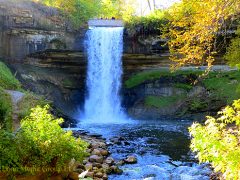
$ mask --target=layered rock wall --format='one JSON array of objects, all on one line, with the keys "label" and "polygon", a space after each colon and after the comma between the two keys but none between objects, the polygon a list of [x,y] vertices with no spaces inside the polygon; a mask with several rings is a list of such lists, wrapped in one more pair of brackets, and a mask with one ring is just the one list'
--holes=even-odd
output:
[{"label": "layered rock wall", "polygon": [[80,50],[82,47],[80,42],[84,35],[84,31],[83,33],[73,31],[71,26],[67,20],[63,17],[57,9],[52,8],[48,7],[29,1],[20,0],[16,1],[12,0],[0,0],[0,57],[6,59],[13,61],[21,61],[28,55],[35,52],[42,51],[48,49],[63,49]]}]

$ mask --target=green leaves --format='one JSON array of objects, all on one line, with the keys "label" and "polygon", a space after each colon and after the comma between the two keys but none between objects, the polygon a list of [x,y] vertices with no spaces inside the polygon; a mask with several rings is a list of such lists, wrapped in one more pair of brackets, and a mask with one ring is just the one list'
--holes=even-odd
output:
[{"label": "green leaves", "polygon": [[34,168],[38,168],[38,172],[34,173],[39,173],[47,169],[51,173],[62,171],[69,171],[68,163],[73,159],[81,162],[86,155],[87,155],[86,150],[88,144],[80,139],[75,139],[72,135],[71,131],[66,132],[59,126],[64,120],[60,118],[56,120],[48,111],[49,107],[48,105],[43,108],[39,106],[32,109],[31,114],[21,121],[21,127],[16,135],[9,133],[8,134],[4,131],[0,133],[0,139],[1,137],[0,146],[0,153],[4,158],[6,157],[2,163],[7,168],[11,168],[13,167],[17,168],[18,172],[29,172]]},{"label": "green leaves", "polygon": [[217,171],[221,171],[227,180],[238,179],[240,178],[240,143],[239,145],[240,139],[240,99],[233,102],[233,106],[228,106],[218,113],[221,117],[216,118],[208,116],[204,126],[198,123],[194,123],[189,129],[190,133],[192,137],[191,144],[191,149],[198,154],[196,155],[201,162],[211,162],[216,172]]},{"label": "green leaves", "polygon": [[227,52],[225,56],[223,57],[229,62],[227,63],[231,66],[237,66],[240,70],[240,52],[239,54],[240,48],[240,24],[236,33],[237,36],[235,38],[231,40],[231,43],[229,47],[227,48]]},{"label": "green leaves", "polygon": [[[84,152],[87,144],[79,139],[75,140],[75,138],[71,136],[71,132],[66,132],[59,126],[63,121],[63,119],[55,119],[52,115],[48,113],[49,105],[42,108],[38,106],[32,110],[31,114],[27,117],[21,121],[21,128],[20,133],[17,134],[17,141],[20,148],[21,146],[20,153],[27,162],[31,162],[30,166],[38,166],[43,167],[49,166],[49,163],[55,163],[55,166],[59,167],[63,167],[68,160],[69,162],[72,158],[82,161],[86,153]],[[36,150],[32,153],[32,148]],[[25,146],[21,147],[23,143]]]}]

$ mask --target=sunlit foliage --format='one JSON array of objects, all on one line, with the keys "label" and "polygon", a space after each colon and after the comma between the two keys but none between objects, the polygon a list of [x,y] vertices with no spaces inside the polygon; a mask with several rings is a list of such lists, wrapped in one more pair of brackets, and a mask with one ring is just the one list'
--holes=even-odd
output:
[{"label": "sunlit foliage", "polygon": [[59,8],[73,23],[75,27],[78,27],[84,23],[90,18],[92,18],[96,16],[100,13],[101,9],[101,1],[99,0],[55,0],[41,0],[37,1],[40,2],[48,6]]},{"label": "sunlit foliage", "polygon": [[168,22],[167,18],[166,17],[166,11],[164,10],[156,10],[146,16],[135,16],[131,17],[131,19],[127,21],[126,26],[126,27],[128,30],[129,31],[134,31],[132,32],[139,30],[139,28],[143,30],[147,30],[152,33],[154,32],[155,34],[157,31],[160,36],[161,32],[161,28],[165,27]]},{"label": "sunlit foliage", "polygon": [[216,118],[208,116],[204,126],[198,123],[193,124],[190,129],[190,133],[192,137],[191,145],[191,149],[195,152],[197,152],[198,159],[202,162],[211,162],[212,166],[213,166],[215,171],[220,171],[227,180],[240,179],[240,126],[240,99],[233,102],[233,106],[228,106],[224,109],[218,113],[220,117]]},{"label": "sunlit foliage", "polygon": [[122,19],[125,21],[130,21],[135,12],[136,6],[137,5],[136,1],[132,0],[102,0],[102,11],[100,15],[101,17],[105,18],[109,18],[114,17],[118,19]]},{"label": "sunlit foliage", "polygon": [[226,20],[230,18],[239,11],[240,7],[240,0],[182,0],[182,2],[177,4],[168,10],[168,14],[169,12],[168,18],[170,22],[167,30],[163,37],[169,37],[169,45],[171,56],[171,60],[177,62],[176,66],[181,66],[189,64],[194,64],[201,65],[206,62],[210,67],[214,60],[215,50],[213,46],[214,41],[219,31]]},{"label": "sunlit foliage", "polygon": [[232,40],[230,45],[227,49],[227,52],[225,56],[225,59],[227,59],[229,65],[234,66],[238,66],[236,67],[240,68],[240,26],[239,26],[237,31],[236,33],[237,37],[233,39]]},{"label": "sunlit foliage", "polygon": [[[49,107],[45,106],[44,108],[39,107],[33,108],[31,114],[22,120],[20,129],[15,133],[11,133],[4,130],[0,129],[0,149],[1,159],[0,164],[2,172],[10,173],[10,174],[27,172],[28,173],[45,173],[41,171],[48,168],[50,168],[52,173],[56,172],[69,171],[68,164],[73,158],[78,161],[81,162],[86,155],[87,155],[86,150],[88,144],[80,139],[81,138],[75,139],[72,135],[72,131],[65,132],[60,126],[64,119],[55,119],[48,111]],[[38,169],[37,171],[31,172],[32,168]],[[13,169],[16,172],[12,172]]]}]

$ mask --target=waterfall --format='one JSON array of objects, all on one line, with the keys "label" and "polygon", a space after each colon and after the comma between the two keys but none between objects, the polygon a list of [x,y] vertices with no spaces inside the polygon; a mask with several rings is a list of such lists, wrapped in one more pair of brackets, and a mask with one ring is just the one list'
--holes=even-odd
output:
[{"label": "waterfall", "polygon": [[88,30],[87,34],[86,47],[88,58],[87,83],[87,95],[85,100],[84,113],[84,119],[91,122],[97,123],[102,122],[100,123],[116,122],[125,119],[125,116],[121,106],[121,101],[119,93],[121,87],[122,65],[123,38],[123,27],[106,28],[108,27],[96,27]]}]

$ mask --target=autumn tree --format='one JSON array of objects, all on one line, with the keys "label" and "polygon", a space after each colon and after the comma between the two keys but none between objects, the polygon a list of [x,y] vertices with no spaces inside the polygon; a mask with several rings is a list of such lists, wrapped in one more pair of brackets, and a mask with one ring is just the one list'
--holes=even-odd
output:
[{"label": "autumn tree", "polygon": [[186,65],[201,65],[207,63],[210,67],[214,60],[214,55],[217,53],[213,47],[214,42],[224,23],[227,19],[234,18],[236,14],[240,12],[240,0],[182,0],[182,2],[177,4],[168,10],[167,16],[169,20],[168,28],[165,32],[163,37],[167,37],[169,39],[168,43],[171,55],[170,59],[176,62],[175,67]]}]

